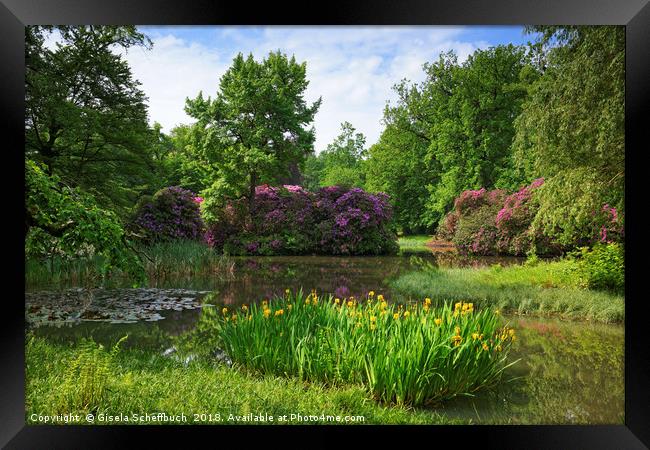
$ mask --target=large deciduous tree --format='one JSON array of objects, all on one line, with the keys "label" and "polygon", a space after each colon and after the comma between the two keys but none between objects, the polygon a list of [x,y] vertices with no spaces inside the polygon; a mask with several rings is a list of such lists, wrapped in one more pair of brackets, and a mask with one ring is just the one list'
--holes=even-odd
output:
[{"label": "large deciduous tree", "polygon": [[517,134],[514,144],[518,161],[532,176],[545,177],[546,182],[537,195],[540,202],[540,209],[533,224],[566,245],[585,242],[593,238],[594,228],[599,229],[597,221],[603,208],[617,208],[619,213],[624,212],[624,184],[625,172],[624,127],[625,31],[623,27],[611,26],[587,26],[563,27],[530,27],[527,31],[539,33],[538,45],[543,48],[544,73],[530,88],[530,94],[516,123]]},{"label": "large deciduous tree", "polygon": [[150,153],[152,138],[147,121],[146,99],[126,62],[118,51],[135,46],[149,47],[151,42],[133,26],[31,26],[26,28],[26,79],[26,112],[25,119],[26,157],[44,163],[48,174],[58,176],[70,186],[78,186],[93,194],[102,206],[120,212],[124,216],[134,200],[150,181],[153,164]]},{"label": "large deciduous tree", "polygon": [[187,99],[186,112],[198,122],[193,126],[201,132],[194,134],[196,147],[201,155],[214,171],[214,182],[204,193],[206,198],[206,210],[228,198],[247,198],[250,211],[254,209],[255,187],[262,183],[276,183],[279,178],[288,176],[292,166],[303,163],[306,156],[313,151],[314,127],[308,128],[320,106],[320,99],[309,106],[303,97],[308,84],[306,76],[306,63],[297,63],[294,57],[289,58],[280,52],[273,52],[260,62],[256,61],[251,54],[245,58],[241,53],[235,57],[232,65],[220,79],[219,89],[214,99],[204,99],[201,92],[194,100]]}]

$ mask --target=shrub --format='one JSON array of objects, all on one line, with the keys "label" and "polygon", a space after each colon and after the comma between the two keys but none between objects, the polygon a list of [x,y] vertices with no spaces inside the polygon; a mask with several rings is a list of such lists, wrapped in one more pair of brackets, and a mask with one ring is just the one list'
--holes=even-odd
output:
[{"label": "shrub", "polygon": [[252,214],[248,209],[248,202],[244,199],[229,202],[222,210],[212,214],[216,219],[208,228],[205,239],[211,246],[232,254],[270,255],[279,254],[304,254],[309,253],[358,255],[363,254],[380,254],[397,252],[396,236],[388,227],[392,212],[386,194],[369,194],[359,188],[325,187],[313,194],[299,186],[288,185],[277,187],[263,185],[256,188]]},{"label": "shrub", "polygon": [[157,192],[150,201],[144,202],[137,210],[133,223],[137,231],[143,236],[143,240],[147,242],[167,241],[181,239],[198,239],[203,236],[204,228],[199,205],[203,200],[190,191],[173,185]]},{"label": "shrub", "polygon": [[540,178],[516,192],[508,195],[502,190],[487,191],[483,188],[479,190],[468,190],[461,193],[454,203],[454,209],[444,218],[439,227],[440,236],[455,243],[461,253],[480,255],[505,254],[524,256],[532,252],[540,254],[558,254],[562,249],[557,243],[540,231],[533,228],[532,224],[539,208],[535,198],[534,191],[544,184],[544,179]]},{"label": "shrub", "polygon": [[624,246],[618,243],[597,243],[591,250],[587,247],[583,247],[577,252],[580,268],[580,272],[587,287],[595,289],[611,290],[622,293],[624,290],[625,281],[624,254]]}]

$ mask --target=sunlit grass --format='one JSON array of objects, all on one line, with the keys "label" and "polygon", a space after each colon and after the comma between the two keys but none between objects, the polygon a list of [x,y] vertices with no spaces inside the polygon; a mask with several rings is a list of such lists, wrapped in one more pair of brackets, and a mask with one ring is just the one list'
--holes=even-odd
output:
[{"label": "sunlit grass", "polygon": [[[345,424],[320,419],[321,415],[341,416],[363,416],[363,421],[347,422],[351,424],[456,424],[471,423],[471,419],[453,419],[433,410],[426,410],[394,405],[389,407],[378,404],[370,398],[362,387],[354,385],[328,387],[321,383],[306,384],[298,379],[272,375],[254,375],[238,369],[217,365],[207,359],[196,359],[186,366],[174,359],[163,357],[155,351],[134,349],[122,350],[112,358],[107,394],[97,398],[97,402],[80,407],[79,403],[61,403],[61,399],[69,398],[63,392],[70,366],[78,359],[83,349],[76,344],[68,345],[49,343],[41,337],[28,341],[26,352],[26,421],[33,424],[32,415],[79,414],[84,418],[86,413],[130,416],[162,411],[170,415],[186,414],[190,423],[223,424],[237,424],[242,422],[228,420],[231,415],[240,417],[249,414],[266,414],[274,417],[276,421],[263,423],[278,423],[279,416],[295,414],[320,416],[318,421],[287,420],[291,424]],[[220,416],[220,421],[209,420],[205,413]],[[116,423],[94,421],[93,426]],[[193,422],[194,414],[198,414],[198,422]],[[151,422],[147,424],[162,424],[166,422]]]},{"label": "sunlit grass", "polygon": [[522,314],[557,315],[573,319],[595,320],[607,323],[620,322],[624,320],[624,296],[586,289],[575,262],[571,260],[549,262],[540,262],[535,265],[510,266],[506,267],[496,266],[484,268],[429,268],[403,274],[391,283],[391,287],[397,292],[408,297],[419,298],[426,296],[437,302],[463,300],[471,301],[482,307],[497,307],[504,311]]}]

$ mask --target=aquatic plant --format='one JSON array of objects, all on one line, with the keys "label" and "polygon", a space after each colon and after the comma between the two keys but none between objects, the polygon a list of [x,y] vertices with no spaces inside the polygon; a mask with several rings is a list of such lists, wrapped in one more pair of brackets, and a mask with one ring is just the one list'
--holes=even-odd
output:
[{"label": "aquatic plant", "polygon": [[507,357],[511,342],[516,339],[514,329],[500,326],[499,313],[491,309],[475,310],[473,304],[461,302],[434,307],[430,299],[407,305],[389,304],[383,297],[370,292],[364,299],[328,297],[320,298],[314,290],[305,296],[301,290],[293,293],[289,289],[284,296],[231,310],[227,307],[205,310],[203,320],[211,320],[219,344],[236,363],[257,372],[300,377],[304,380],[324,382],[329,384],[350,383],[361,384],[380,402],[415,405],[434,404],[459,395],[468,395],[497,384],[503,371],[508,366]]}]

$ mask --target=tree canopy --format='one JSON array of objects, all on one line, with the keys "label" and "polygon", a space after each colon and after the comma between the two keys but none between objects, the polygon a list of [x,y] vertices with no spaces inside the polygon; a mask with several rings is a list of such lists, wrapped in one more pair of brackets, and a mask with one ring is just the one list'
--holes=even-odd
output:
[{"label": "tree canopy", "polygon": [[220,79],[219,89],[214,99],[205,99],[201,92],[194,100],[187,99],[186,112],[197,120],[194,145],[204,160],[213,170],[212,183],[205,192],[208,209],[212,203],[221,204],[225,198],[248,198],[250,210],[254,208],[255,186],[262,183],[273,183],[280,177],[289,175],[291,164],[303,164],[305,157],[313,151],[314,127],[308,128],[320,106],[320,99],[309,106],[303,97],[308,84],[305,63],[297,63],[294,57],[289,58],[280,52],[273,52],[260,62],[256,61],[251,54],[246,58],[240,53],[234,59],[232,65]]}]

